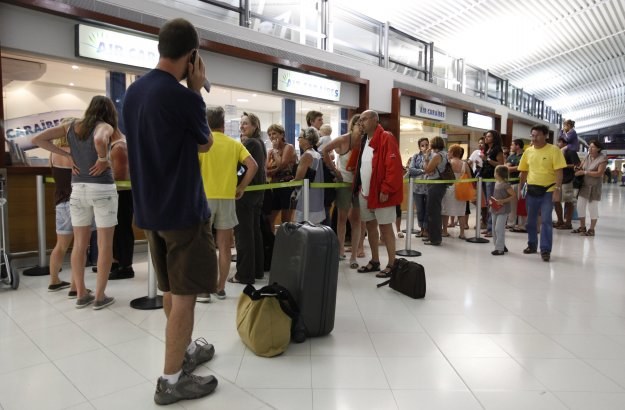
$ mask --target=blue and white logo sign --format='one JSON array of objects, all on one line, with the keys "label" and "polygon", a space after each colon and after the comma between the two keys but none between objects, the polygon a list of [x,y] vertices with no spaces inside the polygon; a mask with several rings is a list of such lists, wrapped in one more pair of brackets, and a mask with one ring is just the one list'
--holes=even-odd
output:
[{"label": "blue and white logo sign", "polygon": [[273,89],[279,91],[331,101],[340,101],[341,82],[340,82],[298,72],[275,67],[273,71]]},{"label": "blue and white logo sign", "polygon": [[146,68],[154,68],[158,62],[159,57],[158,46],[158,41],[134,35],[128,34],[93,26],[89,26],[80,23],[76,27],[76,55],[78,56],[110,62]]}]

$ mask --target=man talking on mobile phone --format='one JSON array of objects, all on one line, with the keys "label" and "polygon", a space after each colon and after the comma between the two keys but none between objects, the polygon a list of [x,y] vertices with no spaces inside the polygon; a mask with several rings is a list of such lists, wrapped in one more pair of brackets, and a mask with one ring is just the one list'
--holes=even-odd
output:
[{"label": "man talking on mobile phone", "polygon": [[[123,108],[123,116],[126,128],[130,174],[132,182],[136,225],[145,230],[159,287],[163,293],[164,309],[167,320],[165,340],[165,359],[163,376],[158,379],[154,400],[158,404],[169,404],[182,400],[200,398],[213,392],[219,383],[214,376],[201,377],[191,374],[195,368],[213,357],[215,348],[202,338],[192,341],[196,295],[202,292],[216,292],[217,262],[214,240],[209,225],[210,213],[202,183],[197,152],[208,152],[213,142],[205,114],[206,108],[199,91],[206,82],[204,63],[198,53],[199,36],[192,24],[184,19],[174,19],[164,24],[159,33],[159,61],[156,67],[131,85],[127,90]],[[186,78],[187,88],[179,83]]]}]

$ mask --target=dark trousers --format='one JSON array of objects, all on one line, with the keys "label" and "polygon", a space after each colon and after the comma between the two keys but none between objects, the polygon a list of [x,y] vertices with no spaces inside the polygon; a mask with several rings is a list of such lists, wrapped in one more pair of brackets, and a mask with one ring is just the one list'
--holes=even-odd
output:
[{"label": "dark trousers", "polygon": [[442,218],[441,214],[442,208],[442,200],[446,192],[447,186],[446,184],[434,184],[429,187],[427,198],[427,205],[426,203],[428,222],[428,232],[429,240],[434,243],[440,243],[442,240]]},{"label": "dark trousers", "polygon": [[262,235],[260,226],[262,205],[264,196],[262,192],[246,192],[242,198],[236,201],[236,213],[239,224],[234,229],[237,254],[236,271],[236,279],[243,283],[254,283],[256,278],[262,278],[264,273],[264,252]]},{"label": "dark trousers", "polygon": [[132,190],[120,190],[118,193],[118,211],[117,215],[118,223],[115,227],[113,243],[113,258],[118,261],[120,267],[130,267],[133,263],[134,245],[135,239],[132,227],[133,215],[134,211],[132,194]]}]

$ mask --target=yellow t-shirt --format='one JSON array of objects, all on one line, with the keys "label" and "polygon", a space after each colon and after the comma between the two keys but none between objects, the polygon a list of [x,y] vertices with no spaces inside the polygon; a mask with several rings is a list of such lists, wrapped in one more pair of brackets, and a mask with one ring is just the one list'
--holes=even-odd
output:
[{"label": "yellow t-shirt", "polygon": [[[547,144],[538,150],[532,146],[525,150],[519,163],[518,170],[528,172],[527,177],[527,184],[534,185],[547,186],[556,183],[555,171],[559,169],[566,168],[567,165],[563,154],[560,149],[551,144]],[[550,192],[554,190],[555,185],[548,190]]]},{"label": "yellow t-shirt", "polygon": [[200,169],[203,181],[205,193],[208,199],[234,199],[236,194],[237,180],[237,170],[238,164],[243,162],[250,154],[243,144],[236,140],[220,132],[213,131],[213,144],[211,148],[208,152],[199,154]]}]

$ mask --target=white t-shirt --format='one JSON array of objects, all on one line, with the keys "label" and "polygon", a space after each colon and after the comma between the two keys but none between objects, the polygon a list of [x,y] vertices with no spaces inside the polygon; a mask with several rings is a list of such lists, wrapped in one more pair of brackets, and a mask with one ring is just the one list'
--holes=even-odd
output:
[{"label": "white t-shirt", "polygon": [[372,174],[372,168],[373,148],[369,144],[371,140],[369,138],[366,143],[362,154],[361,161],[360,175],[361,177],[361,192],[364,197],[368,197],[370,189],[371,178]]},{"label": "white t-shirt", "polygon": [[317,150],[320,152],[325,145],[332,141],[332,140],[331,136],[327,135],[329,136],[324,136],[320,138],[317,146]]},{"label": "white t-shirt", "polygon": [[478,149],[474,151],[473,152],[468,159],[473,162],[472,163],[472,168],[474,173],[476,171],[476,167],[482,167],[483,160],[482,159],[480,155],[481,155],[481,151],[482,150]]}]

